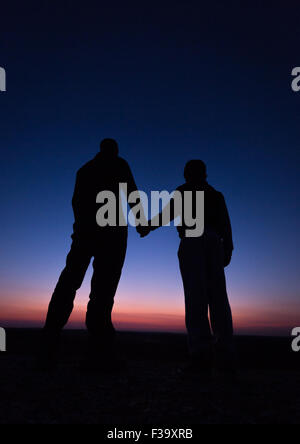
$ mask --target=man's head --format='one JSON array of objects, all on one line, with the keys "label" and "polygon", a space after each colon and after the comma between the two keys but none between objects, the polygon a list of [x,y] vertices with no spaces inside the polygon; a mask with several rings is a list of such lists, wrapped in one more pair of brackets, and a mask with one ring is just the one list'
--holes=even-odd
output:
[{"label": "man's head", "polygon": [[184,171],[184,175],[186,182],[191,182],[195,183],[203,181],[205,181],[207,177],[207,172],[205,163],[201,160],[190,160],[186,165]]},{"label": "man's head", "polygon": [[106,155],[111,157],[118,156],[119,150],[117,142],[114,139],[106,138],[102,140],[100,144],[100,152]]}]

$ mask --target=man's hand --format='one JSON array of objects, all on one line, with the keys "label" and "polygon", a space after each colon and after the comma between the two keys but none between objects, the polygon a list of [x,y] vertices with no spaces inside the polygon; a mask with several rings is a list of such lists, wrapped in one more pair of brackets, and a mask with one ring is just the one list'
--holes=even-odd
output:
[{"label": "man's hand", "polygon": [[147,236],[150,232],[151,231],[151,227],[149,226],[137,226],[136,229],[138,233],[139,233],[141,238],[143,238]]}]

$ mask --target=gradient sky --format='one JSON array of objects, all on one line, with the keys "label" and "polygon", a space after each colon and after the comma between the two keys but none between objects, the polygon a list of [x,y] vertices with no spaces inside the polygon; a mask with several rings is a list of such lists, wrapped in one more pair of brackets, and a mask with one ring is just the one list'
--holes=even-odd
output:
[{"label": "gradient sky", "polygon": [[[0,93],[1,151],[0,178],[1,229],[0,236],[0,326],[40,326],[44,320],[48,302],[68,252],[73,219],[71,202],[76,170],[97,153],[100,139],[113,136],[119,142],[121,154],[130,164],[139,188],[143,190],[174,190],[183,180],[183,169],[187,159],[200,158],[207,162],[209,182],[224,194],[231,215],[235,248],[232,264],[226,272],[237,333],[289,334],[292,328],[300,324],[299,271],[299,227],[300,94],[291,90],[291,69],[300,65],[299,48],[300,7],[298,2],[276,2],[267,6],[259,2],[207,2],[174,0],[158,2],[68,2],[13,2],[1,7],[0,65],[7,70],[7,93]],[[175,228],[164,228],[141,240],[130,227],[128,254],[116,300],[114,319],[119,328],[153,329],[175,331],[184,329],[183,293],[177,260],[178,236]],[[89,290],[90,270],[78,295],[70,326],[82,326]]]}]

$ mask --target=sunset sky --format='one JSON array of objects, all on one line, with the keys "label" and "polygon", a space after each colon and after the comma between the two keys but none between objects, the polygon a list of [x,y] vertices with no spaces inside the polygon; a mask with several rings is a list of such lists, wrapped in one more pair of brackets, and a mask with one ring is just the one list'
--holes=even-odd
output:
[{"label": "sunset sky", "polygon": [[[0,326],[42,326],[50,298],[70,246],[73,218],[71,202],[76,172],[81,165],[96,155],[101,138],[112,137],[118,141],[121,155],[129,162],[139,188],[148,193],[152,190],[173,190],[183,182],[183,169],[187,160],[201,158],[208,165],[208,182],[224,194],[232,221],[235,249],[232,263],[226,272],[230,299],[237,333],[289,335],[292,328],[300,324],[299,228],[300,94],[291,90],[291,70],[300,64],[298,43],[300,7],[293,0],[288,7],[272,5],[272,10],[258,2],[213,2],[213,6],[196,1],[175,1],[169,2],[88,2],[79,8],[74,7],[75,2],[59,2],[54,6],[49,2],[20,2],[17,11],[10,5],[3,6],[0,45],[0,65],[7,70],[7,93],[0,92],[1,151],[0,180],[1,229],[0,236]],[[141,240],[133,228],[129,229],[128,253],[116,299],[114,319],[120,329],[184,331],[183,291],[177,259],[178,236],[175,228],[166,227]],[[69,327],[82,327],[89,292],[90,270],[78,295]]]}]

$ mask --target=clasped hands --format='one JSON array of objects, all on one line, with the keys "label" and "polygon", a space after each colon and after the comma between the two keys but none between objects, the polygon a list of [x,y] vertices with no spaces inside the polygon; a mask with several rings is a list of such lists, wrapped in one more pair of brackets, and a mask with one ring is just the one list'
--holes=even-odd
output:
[{"label": "clasped hands", "polygon": [[149,221],[147,226],[144,226],[140,225],[136,227],[136,229],[141,238],[143,238],[147,236],[152,230],[153,232],[153,226],[152,228]]}]

